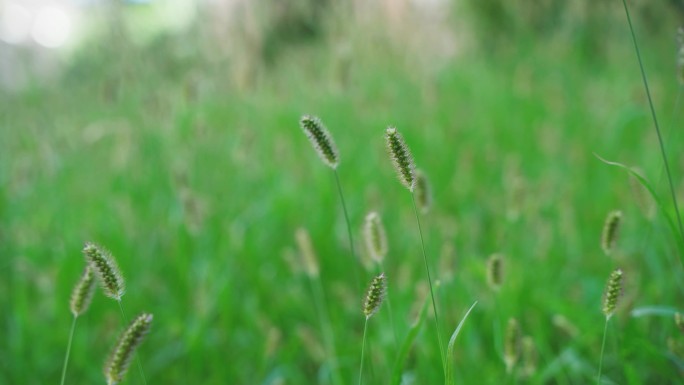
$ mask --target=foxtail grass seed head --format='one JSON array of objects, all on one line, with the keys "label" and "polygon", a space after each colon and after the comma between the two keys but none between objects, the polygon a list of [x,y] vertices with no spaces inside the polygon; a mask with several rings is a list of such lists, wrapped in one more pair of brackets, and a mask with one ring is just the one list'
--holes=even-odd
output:
[{"label": "foxtail grass seed head", "polygon": [[87,264],[80,279],[74,288],[71,295],[70,302],[70,309],[75,318],[84,313],[88,308],[92,300],[96,283],[95,277],[93,273],[92,268]]},{"label": "foxtail grass seed head", "polygon": [[383,272],[372,280],[367,292],[363,308],[363,312],[367,320],[378,311],[385,297],[387,288],[386,277]]},{"label": "foxtail grass seed head", "polygon": [[339,163],[339,156],[337,148],[331,135],[319,118],[313,116],[305,115],[300,119],[300,126],[312,144],[322,161],[331,168],[336,169]]},{"label": "foxtail grass seed head", "polygon": [[603,251],[606,255],[610,255],[614,248],[616,243],[619,236],[620,227],[622,219],[622,212],[618,210],[610,212],[606,218],[603,229],[601,243]]},{"label": "foxtail grass seed head", "polygon": [[509,318],[504,339],[504,360],[507,372],[510,374],[520,357],[521,343],[521,332],[519,324],[517,320],[513,318]]},{"label": "foxtail grass seed head", "polygon": [[363,234],[367,250],[371,258],[378,263],[382,263],[388,251],[388,244],[385,229],[380,216],[377,212],[371,212],[366,216],[364,224]]},{"label": "foxtail grass seed head", "polygon": [[487,267],[486,271],[487,277],[487,283],[492,290],[498,291],[502,285],[504,280],[504,265],[503,256],[500,254],[494,254],[489,257],[487,263]]},{"label": "foxtail grass seed head", "polygon": [[150,329],[153,317],[151,314],[143,313],[133,320],[128,327],[119,338],[106,363],[105,362],[104,373],[108,385],[116,384],[122,381],[126,373],[137,348],[139,346]]},{"label": "foxtail grass seed head", "polygon": [[682,333],[684,333],[684,317],[681,313],[677,312],[674,315],[675,324]]},{"label": "foxtail grass seed head", "polygon": [[298,228],[295,233],[295,238],[305,272],[311,278],[317,278],[319,275],[319,267],[318,262],[309,233],[305,228]]},{"label": "foxtail grass seed head", "polygon": [[533,376],[537,369],[538,355],[537,349],[533,339],[531,336],[525,336],[522,340],[522,356],[523,374],[528,377]]},{"label": "foxtail grass seed head", "polygon": [[386,143],[392,162],[402,184],[413,193],[416,181],[415,172],[415,166],[413,158],[401,134],[393,127],[388,127],[386,130]]},{"label": "foxtail grass seed head", "polygon": [[415,186],[416,202],[418,207],[423,214],[427,213],[430,209],[432,205],[432,192],[430,183],[426,174],[420,169],[416,169],[415,174]]},{"label": "foxtail grass seed head", "polygon": [[614,313],[622,294],[623,286],[623,272],[621,269],[617,269],[611,273],[607,282],[603,302],[603,306],[602,310],[606,318],[610,318]]},{"label": "foxtail grass seed head", "polygon": [[96,244],[90,243],[86,243],[83,252],[88,263],[97,277],[106,296],[119,301],[125,292],[125,286],[122,274],[114,258],[111,253]]}]

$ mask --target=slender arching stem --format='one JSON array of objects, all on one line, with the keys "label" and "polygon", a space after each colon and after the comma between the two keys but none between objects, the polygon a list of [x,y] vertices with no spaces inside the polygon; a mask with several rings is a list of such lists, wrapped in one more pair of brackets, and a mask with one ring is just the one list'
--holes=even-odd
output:
[{"label": "slender arching stem", "polygon": [[[139,371],[145,385],[147,385],[146,377],[144,373],[142,365],[138,356],[135,352],[135,357]],[[116,301],[118,303],[122,318],[124,325],[128,323],[128,320],[126,316],[120,299]]]},{"label": "slender arching stem", "polygon": [[68,362],[73,338],[77,319],[77,316],[74,316],[73,318],[68,341],[66,353],[62,372],[60,385],[64,385]]}]

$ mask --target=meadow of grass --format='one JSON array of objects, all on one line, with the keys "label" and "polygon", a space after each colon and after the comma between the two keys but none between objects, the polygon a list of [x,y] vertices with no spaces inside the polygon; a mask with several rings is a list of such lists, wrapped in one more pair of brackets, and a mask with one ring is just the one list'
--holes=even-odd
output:
[{"label": "meadow of grass", "polygon": [[[532,383],[573,384],[596,382],[605,319],[601,299],[607,277],[616,267],[624,270],[625,294],[608,330],[602,373],[604,384],[680,384],[684,341],[672,318],[681,309],[683,273],[675,238],[651,200],[624,170],[601,163],[593,154],[636,167],[654,184],[672,215],[658,144],[626,25],[617,23],[607,35],[596,37],[603,48],[595,52],[570,36],[542,37],[522,33],[489,43],[467,44],[454,56],[430,66],[377,35],[356,37],[345,60],[326,39],[284,49],[276,65],[261,67],[244,83],[228,75],[231,66],[201,62],[176,47],[188,42],[170,37],[164,44],[135,48],[127,56],[83,55],[55,85],[35,86],[19,94],[0,97],[0,384],[58,383],[72,319],[68,298],[85,265],[81,251],[86,241],[101,243],[115,255],[126,279],[125,307],[128,314],[154,313],[154,325],[138,352],[149,384],[329,384],[330,369],[311,287],[294,237],[298,227],[308,230],[316,253],[342,381],[357,383],[364,320],[362,308],[365,286],[378,271],[364,268],[361,286],[353,278],[360,261],[351,260],[346,226],[333,174],[318,159],[297,123],[303,114],[319,115],[333,135],[340,152],[339,173],[358,250],[363,250],[361,230],[366,213],[375,210],[383,217],[390,249],[384,263],[394,324],[402,340],[429,295],[410,193],[398,183],[384,145],[384,129],[391,124],[399,129],[431,183],[435,203],[421,219],[443,335],[448,337],[473,303],[478,300],[454,345],[454,374],[458,384]],[[669,152],[677,195],[684,198],[681,116],[674,108],[679,90],[675,65],[675,22],[668,19],[656,30],[637,22],[642,53]],[[123,326],[116,303],[97,292],[89,311],[78,317],[66,383],[103,383],[102,365]],[[365,349],[364,384],[388,384],[398,349],[386,305],[370,321]],[[403,369],[418,384],[438,384],[445,381],[432,318],[424,323]],[[538,353],[537,367],[524,378],[512,378],[525,371],[505,372],[503,340],[508,319],[517,318],[522,334],[531,338]],[[610,258],[601,250],[601,232],[606,215],[617,208],[623,212],[621,235]],[[506,275],[498,292],[488,287],[485,269],[489,255],[502,253]],[[651,306],[658,310],[636,318],[629,312]],[[133,369],[125,383],[143,383]],[[563,316],[571,327],[556,326]]]}]

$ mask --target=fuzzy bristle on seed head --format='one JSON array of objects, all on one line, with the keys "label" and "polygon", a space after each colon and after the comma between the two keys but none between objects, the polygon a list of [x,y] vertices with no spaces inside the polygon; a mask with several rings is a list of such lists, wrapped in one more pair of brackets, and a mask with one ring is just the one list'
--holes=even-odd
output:
[{"label": "fuzzy bristle on seed head", "polygon": [[415,188],[416,202],[418,207],[423,214],[427,213],[432,205],[432,192],[429,180],[426,174],[420,169],[415,169]]},{"label": "fuzzy bristle on seed head", "polygon": [[81,276],[81,277],[73,289],[70,300],[70,309],[75,318],[84,313],[88,308],[92,300],[96,283],[95,277],[93,273],[92,268],[87,264]]},{"label": "fuzzy bristle on seed head", "polygon": [[537,369],[538,355],[537,349],[534,341],[531,336],[526,336],[522,338],[521,347],[522,352],[521,352],[523,367],[523,374],[527,377],[533,376]]},{"label": "fuzzy bristle on seed head", "polygon": [[604,225],[602,233],[601,244],[603,250],[606,255],[610,255],[614,248],[616,243],[619,236],[620,227],[622,219],[622,212],[618,210],[610,212],[607,216]]},{"label": "fuzzy bristle on seed head", "polygon": [[104,374],[108,385],[113,385],[122,381],[128,369],[130,362],[134,355],[137,348],[142,342],[146,334],[149,332],[153,316],[150,314],[143,313],[133,320],[125,331],[121,334],[104,367]]},{"label": "fuzzy bristle on seed head", "polygon": [[503,283],[504,279],[504,265],[503,256],[500,254],[492,254],[488,259],[486,268],[487,278],[487,283],[492,290],[498,291]]},{"label": "fuzzy bristle on seed head", "polygon": [[607,282],[603,300],[603,306],[602,310],[606,318],[610,318],[614,313],[622,294],[623,286],[623,271],[620,269],[615,269],[610,275]]},{"label": "fuzzy bristle on seed head", "polygon": [[388,127],[386,130],[386,143],[393,165],[402,184],[413,193],[416,181],[415,172],[415,166],[413,158],[401,134],[393,127]]},{"label": "fuzzy bristle on seed head", "polygon": [[367,250],[371,258],[378,263],[382,263],[388,251],[388,244],[385,229],[380,216],[377,212],[370,212],[365,218],[363,233],[364,238]]},{"label": "fuzzy bristle on seed head", "polygon": [[387,284],[386,283],[386,276],[382,273],[374,278],[371,282],[366,295],[363,308],[363,312],[367,319],[376,313],[379,309],[385,297]]},{"label": "fuzzy bristle on seed head", "polygon": [[504,360],[507,372],[510,374],[520,357],[521,345],[521,340],[522,336],[519,324],[517,320],[513,318],[509,318],[504,339]]},{"label": "fuzzy bristle on seed head", "polygon": [[308,138],[321,159],[325,164],[334,169],[339,165],[339,154],[334,141],[331,135],[319,118],[313,116],[305,115],[300,120],[300,126]]},{"label": "fuzzy bristle on seed head", "polygon": [[92,269],[99,281],[105,295],[118,301],[123,295],[125,291],[125,286],[122,274],[113,256],[108,251],[97,245],[92,243],[86,243],[83,251],[86,261]]}]

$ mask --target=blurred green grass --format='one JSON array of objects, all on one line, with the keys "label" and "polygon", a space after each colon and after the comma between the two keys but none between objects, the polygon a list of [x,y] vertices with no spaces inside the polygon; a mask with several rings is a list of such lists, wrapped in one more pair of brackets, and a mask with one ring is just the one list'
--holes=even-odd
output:
[{"label": "blurred green grass", "polygon": [[[505,382],[504,362],[497,356],[494,325],[515,316],[540,349],[539,371],[530,383],[569,384],[594,381],[604,321],[600,309],[603,284],[616,263],[602,254],[599,242],[604,217],[612,209],[623,209],[626,220],[619,246],[619,258],[629,284],[625,297],[630,306],[659,305],[676,308],[681,300],[682,268],[662,218],[645,216],[624,172],[600,163],[592,153],[641,168],[649,179],[658,182],[661,162],[636,63],[626,34],[603,55],[592,57],[571,41],[522,37],[506,49],[499,45],[470,47],[455,58],[423,71],[397,48],[355,45],[343,76],[327,42],[316,42],[284,52],[277,65],[260,71],[243,88],[219,68],[172,56],[174,42],[136,49],[126,61],[99,56],[90,64],[76,64],[60,83],[0,99],[0,250],[2,254],[0,376],[6,384],[39,384],[59,377],[70,320],[67,298],[83,267],[82,244],[90,240],[103,244],[118,258],[129,288],[122,301],[129,315],[144,311],[155,314],[153,330],[139,353],[150,382],[221,384],[327,383],[326,368],[315,353],[319,327],[307,280],[299,267],[293,231],[300,226],[309,229],[317,252],[344,379],[355,382],[363,326],[361,290],[355,286],[344,221],[331,172],[321,164],[297,125],[300,114],[318,114],[334,135],[341,153],[340,175],[354,227],[358,230],[367,211],[380,211],[391,242],[387,268],[394,315],[400,335],[408,331],[411,310],[423,300],[416,287],[424,280],[418,238],[409,196],[396,180],[384,149],[383,129],[396,124],[433,184],[435,207],[424,219],[428,255],[441,285],[438,295],[445,335],[449,335],[473,300],[480,301],[462,331],[456,349],[456,376],[461,384]],[[680,371],[668,351],[666,337],[680,338],[670,317],[631,318],[624,311],[610,326],[604,368],[605,378],[619,384],[676,383]],[[79,320],[67,379],[71,383],[102,382],[100,366],[122,325],[115,304],[98,293],[91,309]],[[668,143],[677,182],[684,164],[678,118],[672,119],[677,91],[672,34],[652,33],[641,39],[646,65],[663,126],[672,131]],[[369,327],[367,384],[387,383],[395,352],[385,307]],[[419,383],[438,383],[442,380],[433,328],[424,327],[407,367]],[[507,280],[497,299],[486,287],[484,269],[487,256],[497,251],[506,254]],[[550,322],[555,314],[565,315],[581,333],[573,339],[563,335]],[[142,383],[133,369],[127,383]]]}]

